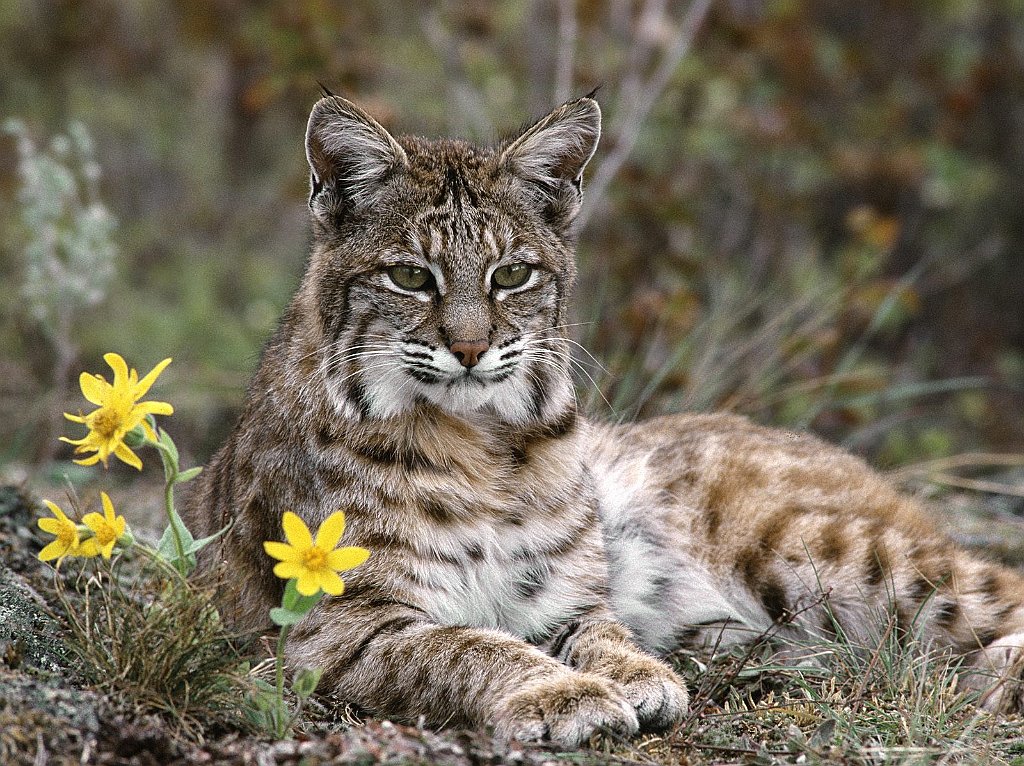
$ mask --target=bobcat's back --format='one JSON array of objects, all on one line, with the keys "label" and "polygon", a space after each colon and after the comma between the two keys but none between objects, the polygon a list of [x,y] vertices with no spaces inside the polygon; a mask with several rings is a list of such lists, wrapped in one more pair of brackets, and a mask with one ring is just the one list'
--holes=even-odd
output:
[{"label": "bobcat's back", "polygon": [[803,647],[841,634],[855,645],[873,647],[886,630],[965,654],[984,652],[1001,636],[1024,629],[1024,583],[1018,574],[958,549],[920,506],[855,457],[812,436],[757,426],[744,418],[722,414],[670,416],[636,424],[597,429],[590,465],[597,479],[610,571],[612,608],[646,647],[657,652],[674,648],[744,641],[769,630]]}]

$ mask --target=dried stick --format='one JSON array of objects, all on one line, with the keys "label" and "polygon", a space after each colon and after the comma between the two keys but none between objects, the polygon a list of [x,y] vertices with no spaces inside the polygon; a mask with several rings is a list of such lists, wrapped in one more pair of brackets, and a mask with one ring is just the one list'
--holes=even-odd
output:
[{"label": "dried stick", "polygon": [[680,32],[654,72],[630,103],[630,108],[621,121],[613,148],[598,168],[588,186],[587,198],[578,218],[578,226],[583,227],[596,210],[608,186],[633,150],[645,120],[682,60],[688,53],[695,37],[707,17],[712,0],[694,0],[683,19]]},{"label": "dried stick", "polygon": [[575,9],[575,0],[558,0],[557,53],[555,76],[554,103],[559,104],[566,102],[572,97],[572,93],[574,66],[574,57],[578,27]]}]

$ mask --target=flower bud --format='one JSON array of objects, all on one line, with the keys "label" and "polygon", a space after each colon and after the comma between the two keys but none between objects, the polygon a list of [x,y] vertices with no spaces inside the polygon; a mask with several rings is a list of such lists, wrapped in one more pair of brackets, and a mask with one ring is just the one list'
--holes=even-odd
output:
[{"label": "flower bud", "polygon": [[130,448],[137,448],[143,446],[147,440],[146,434],[142,425],[137,425],[123,437],[123,442]]}]

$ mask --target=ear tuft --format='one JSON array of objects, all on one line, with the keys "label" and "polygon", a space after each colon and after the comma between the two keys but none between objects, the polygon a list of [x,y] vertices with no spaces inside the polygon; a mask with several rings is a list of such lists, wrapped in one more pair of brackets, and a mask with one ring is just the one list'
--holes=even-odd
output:
[{"label": "ear tuft", "polygon": [[601,113],[597,102],[588,96],[562,105],[530,127],[503,151],[499,162],[531,185],[546,218],[559,229],[566,232],[578,212],[582,199],[582,173],[596,150],[601,130]]},{"label": "ear tuft", "polygon": [[343,97],[330,95],[319,100],[311,111],[306,134],[306,154],[311,170],[311,186],[310,207],[317,216],[325,215],[335,216],[343,204],[358,208],[373,200],[376,189],[392,170],[408,165],[404,150],[384,128],[365,112]]}]

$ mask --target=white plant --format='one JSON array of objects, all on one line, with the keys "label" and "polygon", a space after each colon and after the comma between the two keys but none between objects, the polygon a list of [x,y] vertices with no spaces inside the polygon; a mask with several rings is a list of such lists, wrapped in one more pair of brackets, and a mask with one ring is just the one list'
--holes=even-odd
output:
[{"label": "white plant", "polygon": [[70,123],[67,135],[56,135],[46,149],[38,148],[21,120],[10,119],[3,128],[16,139],[19,158],[18,171],[21,183],[18,193],[17,221],[22,235],[22,274],[20,292],[27,311],[58,346],[65,342],[76,310],[98,304],[104,299],[113,276],[117,247],[113,239],[118,222],[99,198],[100,167],[94,158],[93,143],[84,125],[78,122]]},{"label": "white plant", "polygon": [[39,148],[22,121],[10,118],[2,127],[17,143],[19,185],[16,209],[12,212],[13,252],[20,252],[19,312],[35,323],[51,345],[52,359],[51,392],[40,404],[37,460],[43,464],[54,457],[56,438],[62,423],[58,404],[65,395],[69,374],[78,352],[73,337],[74,321],[79,311],[104,301],[113,278],[118,249],[114,237],[118,222],[99,197],[100,168],[94,157],[94,145],[84,125],[72,121],[66,135],[56,135],[47,147]]}]

